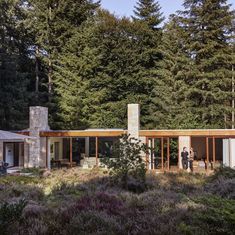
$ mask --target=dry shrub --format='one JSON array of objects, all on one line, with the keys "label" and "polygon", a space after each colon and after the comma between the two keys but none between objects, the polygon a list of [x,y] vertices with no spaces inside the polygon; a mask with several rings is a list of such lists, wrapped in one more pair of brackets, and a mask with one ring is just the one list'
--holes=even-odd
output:
[{"label": "dry shrub", "polygon": [[58,211],[58,215],[64,222],[68,222],[72,219],[71,218],[77,215],[82,211],[100,211],[104,212],[109,215],[117,215],[121,213],[125,208],[123,202],[119,199],[116,196],[101,192],[99,192],[94,195],[89,196],[89,195],[84,196],[79,199],[74,203],[65,208],[61,209],[63,210]]},{"label": "dry shrub", "polygon": [[231,199],[235,199],[235,178],[226,178],[223,176],[219,176],[221,177],[217,177],[217,179],[212,182],[207,184],[205,187],[206,191],[212,194],[222,196],[220,197]]},{"label": "dry shrub", "polygon": [[98,235],[111,235],[126,234],[122,230],[122,225],[117,222],[116,219],[102,211],[95,211],[89,210],[87,211],[83,211],[71,219],[69,223],[67,224],[66,225],[62,231],[62,234],[67,235],[67,234],[74,235],[80,234],[83,235],[91,234]]},{"label": "dry shrub", "polygon": [[25,219],[24,221],[13,234],[24,235],[43,235],[50,234],[48,230],[48,225],[47,221],[43,220],[42,218],[38,218],[32,217],[33,218],[28,217],[26,221]]},{"label": "dry shrub", "polygon": [[35,218],[40,217],[41,217],[47,212],[47,208],[44,206],[40,205],[36,202],[30,201],[24,209],[23,211],[23,215],[22,215],[24,219],[27,219],[35,217]]}]

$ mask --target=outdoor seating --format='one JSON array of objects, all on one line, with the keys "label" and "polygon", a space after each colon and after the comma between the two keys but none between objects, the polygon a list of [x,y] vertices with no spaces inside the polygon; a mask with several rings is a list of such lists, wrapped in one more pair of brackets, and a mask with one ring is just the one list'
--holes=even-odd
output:
[{"label": "outdoor seating", "polygon": [[61,159],[57,160],[51,160],[51,167],[54,168],[52,167],[56,168],[60,168],[65,167],[69,168],[77,166],[77,163],[73,161],[71,162],[67,159]]},{"label": "outdoor seating", "polygon": [[0,161],[0,175],[4,175],[7,174],[7,169],[8,163],[6,163],[2,161]]}]

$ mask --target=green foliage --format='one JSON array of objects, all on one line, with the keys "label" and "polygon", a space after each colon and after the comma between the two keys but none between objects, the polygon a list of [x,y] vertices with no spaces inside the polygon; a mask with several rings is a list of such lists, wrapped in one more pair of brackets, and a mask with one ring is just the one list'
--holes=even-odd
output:
[{"label": "green foliage", "polygon": [[205,208],[203,209],[195,210],[195,213],[193,215],[194,219],[193,226],[191,232],[192,235],[194,231],[200,231],[200,234],[214,234],[218,235],[221,234],[231,235],[235,233],[235,204],[234,200],[221,199],[220,197],[211,196],[207,196],[196,200],[196,203],[202,204]]},{"label": "green foliage", "polygon": [[229,167],[219,167],[221,168],[217,168],[215,169],[215,173],[212,177],[211,176],[212,180],[219,178],[217,177],[222,177],[226,178],[231,179],[235,178],[235,169],[233,169]]},{"label": "green foliage", "polygon": [[161,12],[161,8],[158,2],[154,0],[140,0],[137,2],[137,6],[135,6],[135,10],[134,11],[135,17],[132,18],[135,20],[137,20],[145,22],[151,29],[155,29],[163,22],[164,18],[162,13]]},{"label": "green foliage", "polygon": [[23,173],[30,173],[35,176],[41,176],[43,174],[44,170],[45,169],[35,168],[24,168],[20,171]]},{"label": "green foliage", "polygon": [[185,10],[180,13],[180,19],[182,30],[180,37],[184,40],[185,46],[191,61],[191,67],[187,74],[187,80],[183,79],[188,86],[188,89],[184,96],[191,102],[190,107],[191,111],[198,119],[198,125],[210,128],[225,128],[229,125],[229,121],[231,117],[231,82],[232,74],[231,69],[234,62],[232,58],[232,48],[230,43],[232,38],[234,13],[227,2],[227,0],[205,1],[201,0],[185,0],[184,4]]},{"label": "green foliage", "polygon": [[12,0],[8,1],[0,1],[0,129],[23,129],[28,127],[28,107],[30,100],[30,92],[28,88],[30,81],[31,71],[32,65],[29,56],[29,39],[23,23],[26,17],[22,8],[20,0]]},{"label": "green foliage", "polygon": [[145,183],[146,170],[146,166],[141,155],[141,154],[146,153],[146,146],[136,139],[127,135],[123,135],[121,139],[114,145],[113,154],[113,158],[106,158],[101,161],[107,166],[110,171],[110,175],[113,176],[116,181],[121,183],[124,188],[128,189],[128,181],[131,177],[138,182]]},{"label": "green foliage", "polygon": [[10,234],[8,232],[10,227],[15,223],[19,221],[21,218],[23,210],[27,204],[28,203],[24,200],[21,200],[17,203],[8,203],[6,202],[1,204],[0,207],[0,230],[2,235]]},{"label": "green foliage", "polygon": [[23,129],[28,127],[28,105],[39,105],[48,106],[50,110],[50,126],[55,129],[81,129],[89,127],[120,128],[126,128],[126,104],[131,103],[141,103],[141,126],[146,129],[185,128],[227,128],[231,126],[232,79],[232,66],[234,66],[234,14],[227,0],[184,0],[184,10],[170,17],[168,22],[162,27],[164,18],[158,1],[150,0],[139,0],[135,6],[133,20],[125,17],[119,18],[100,8],[100,1],[84,0],[30,0],[24,1],[18,0],[0,1],[0,129]]}]

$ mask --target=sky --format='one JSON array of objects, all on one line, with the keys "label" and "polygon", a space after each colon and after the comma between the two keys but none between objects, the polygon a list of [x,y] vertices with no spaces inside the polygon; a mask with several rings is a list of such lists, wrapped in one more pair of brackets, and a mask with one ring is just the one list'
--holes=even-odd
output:
[{"label": "sky", "polygon": [[[132,15],[133,10],[135,3],[136,5],[137,0],[101,0],[101,4],[103,7],[103,8],[107,9],[111,12],[114,13],[119,16],[128,16]],[[165,16],[167,17],[171,14],[176,12],[175,11],[182,9],[182,6],[183,0],[158,0],[158,1],[162,8],[162,10]],[[235,0],[227,0],[230,2],[229,3],[233,4],[233,8],[235,9]]]}]

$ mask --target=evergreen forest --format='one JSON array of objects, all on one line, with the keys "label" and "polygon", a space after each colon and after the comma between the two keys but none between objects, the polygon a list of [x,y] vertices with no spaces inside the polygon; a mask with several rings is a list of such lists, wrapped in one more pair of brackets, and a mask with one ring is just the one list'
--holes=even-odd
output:
[{"label": "evergreen forest", "polygon": [[133,10],[132,17],[121,17],[113,14],[101,7],[100,1],[84,0],[0,0],[0,129],[7,130],[20,130],[28,127],[29,106],[44,106],[49,108],[50,120],[50,127],[54,129],[117,128],[126,128],[127,110],[127,103],[139,103],[141,107],[141,129],[195,128],[233,128],[235,123],[234,119],[235,39],[235,11],[227,0],[183,0],[183,10],[178,11],[166,18],[163,13],[159,2],[154,0],[138,0]]}]

